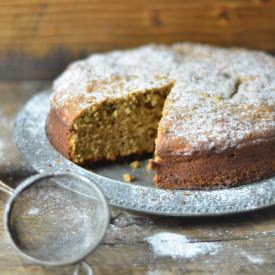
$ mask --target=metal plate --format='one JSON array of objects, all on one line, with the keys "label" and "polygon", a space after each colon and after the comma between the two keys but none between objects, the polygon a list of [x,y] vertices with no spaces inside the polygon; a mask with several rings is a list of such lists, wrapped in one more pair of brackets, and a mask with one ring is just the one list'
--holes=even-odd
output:
[{"label": "metal plate", "polygon": [[[145,168],[141,168],[134,171],[133,172],[127,163],[122,163],[110,164],[96,167],[93,172],[79,166],[66,159],[58,152],[54,148],[50,143],[45,132],[45,124],[49,110],[50,92],[46,91],[35,96],[29,101],[18,115],[14,131],[15,140],[18,148],[34,169],[41,173],[62,172],[71,171],[85,176],[95,182],[101,189],[107,198],[110,204],[116,206],[131,210],[161,215],[178,216],[210,216],[236,213],[249,211],[266,207],[275,204],[275,178],[271,178],[263,181],[243,186],[225,189],[207,190],[200,191],[192,190],[171,191],[155,188],[152,183],[152,174],[148,173]],[[123,174],[130,171],[131,174],[135,174],[139,180],[133,183],[125,183],[120,180]]]}]

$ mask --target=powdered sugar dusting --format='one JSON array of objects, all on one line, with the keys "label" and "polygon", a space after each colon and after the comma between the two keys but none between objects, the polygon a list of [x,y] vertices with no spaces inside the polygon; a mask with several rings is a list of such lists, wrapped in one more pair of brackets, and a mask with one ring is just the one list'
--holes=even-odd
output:
[{"label": "powdered sugar dusting", "polygon": [[160,123],[161,134],[171,139],[176,139],[181,138],[185,141],[180,153],[188,155],[195,151],[214,150],[220,151],[231,147],[240,146],[244,143],[251,142],[256,143],[266,138],[275,137],[275,111],[274,107],[275,99],[275,82],[273,76],[275,72],[274,60],[271,58],[261,53],[241,51],[236,52],[225,49],[221,55],[220,50],[206,62],[195,62],[186,65],[175,72],[177,81],[165,104],[163,117]]},{"label": "powdered sugar dusting", "polygon": [[275,137],[275,112],[274,108],[275,100],[275,62],[273,58],[261,52],[232,49],[225,49],[195,44],[181,43],[170,46],[149,45],[127,51],[116,51],[103,54],[94,54],[84,60],[75,62],[55,81],[52,103],[53,107],[61,112],[64,120],[68,123],[82,110],[103,100],[125,96],[132,93],[137,93],[170,85],[174,85],[166,102],[162,119],[160,123],[161,135],[165,135],[172,139],[181,139],[185,143],[180,153],[189,155],[198,150],[223,150],[229,147],[239,146],[243,143],[261,141],[264,137]]},{"label": "powdered sugar dusting", "polygon": [[260,255],[254,255],[250,253],[246,252],[242,252],[241,254],[246,257],[249,262],[255,264],[263,264],[265,261],[264,257]]},{"label": "powdered sugar dusting", "polygon": [[161,232],[147,238],[147,240],[151,246],[154,252],[158,256],[169,256],[173,258],[182,258],[189,259],[197,257],[201,255],[215,255],[220,250],[220,245],[214,243],[202,242],[198,243],[190,242],[186,236],[180,234],[165,232]]},{"label": "powdered sugar dusting", "polygon": [[29,208],[28,213],[30,215],[35,215],[39,214],[40,210],[41,209],[35,207],[30,209]]}]

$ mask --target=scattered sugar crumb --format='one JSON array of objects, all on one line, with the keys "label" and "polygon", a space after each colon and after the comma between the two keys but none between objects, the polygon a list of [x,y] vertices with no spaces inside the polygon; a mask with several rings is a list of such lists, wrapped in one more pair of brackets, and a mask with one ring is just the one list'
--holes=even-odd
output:
[{"label": "scattered sugar crumb", "polygon": [[123,180],[127,182],[133,182],[135,179],[136,178],[132,175],[128,173],[124,173],[126,174],[123,174]]},{"label": "scattered sugar crumb", "polygon": [[207,242],[193,243],[188,240],[186,236],[180,234],[165,232],[161,232],[147,238],[146,239],[151,246],[154,252],[158,256],[169,256],[175,259],[180,258],[191,259],[201,255],[205,255],[207,254],[214,255],[220,250],[220,245],[213,243]]},{"label": "scattered sugar crumb", "polygon": [[245,256],[250,263],[259,264],[263,264],[264,262],[264,257],[260,255],[254,255],[246,252],[242,252],[242,255]]},{"label": "scattered sugar crumb", "polygon": [[152,171],[153,169],[153,159],[149,159],[147,163],[146,168],[148,171]]},{"label": "scattered sugar crumb", "polygon": [[141,167],[141,165],[140,161],[134,161],[130,163],[130,167],[134,169],[137,169]]},{"label": "scattered sugar crumb", "polygon": [[5,145],[4,141],[1,139],[0,140],[0,150],[3,150]]},{"label": "scattered sugar crumb", "polygon": [[31,215],[35,215],[39,213],[40,211],[40,209],[38,208],[31,208],[30,210],[29,208],[28,214]]},{"label": "scattered sugar crumb", "polygon": [[164,275],[171,274],[173,273],[166,271],[168,270],[151,270],[147,271],[146,275]]}]

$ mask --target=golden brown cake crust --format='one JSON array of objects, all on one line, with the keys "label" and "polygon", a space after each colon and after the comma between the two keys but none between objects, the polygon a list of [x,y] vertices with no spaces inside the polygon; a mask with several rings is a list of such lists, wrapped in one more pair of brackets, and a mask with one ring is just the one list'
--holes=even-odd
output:
[{"label": "golden brown cake crust", "polygon": [[203,153],[199,154],[195,157],[189,158],[188,157],[171,155],[167,152],[162,152],[163,157],[157,161],[152,163],[156,172],[155,180],[157,187],[168,189],[202,189],[234,186],[260,180],[275,175],[275,138],[262,142],[256,145],[249,145],[238,148],[230,149],[221,153]]},{"label": "golden brown cake crust", "polygon": [[47,134],[49,139],[54,146],[56,148],[57,148],[60,153],[67,158],[70,158],[69,153],[70,155],[70,151],[69,138],[71,125],[66,125],[63,120],[59,117],[58,113],[53,109],[51,109],[48,116],[47,125]]}]

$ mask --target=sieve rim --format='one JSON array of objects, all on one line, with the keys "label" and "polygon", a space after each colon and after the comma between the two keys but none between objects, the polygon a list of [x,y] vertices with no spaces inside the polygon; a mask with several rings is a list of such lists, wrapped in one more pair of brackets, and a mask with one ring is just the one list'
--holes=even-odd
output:
[{"label": "sieve rim", "polygon": [[[55,173],[46,173],[34,175],[26,179],[19,184],[14,190],[14,191],[7,201],[4,212],[4,224],[5,230],[10,240],[12,245],[21,257],[36,264],[52,267],[57,266],[62,266],[74,264],[79,262],[85,258],[90,254],[97,248],[104,238],[106,234],[107,230],[109,226],[110,216],[110,210],[106,199],[103,193],[99,187],[94,182],[87,178],[81,175],[75,173],[69,172],[57,172]],[[60,176],[70,176],[85,182],[89,185],[92,185],[95,191],[99,197],[102,203],[103,207],[102,213],[105,217],[103,222],[102,229],[98,235],[97,242],[96,242],[85,249],[85,252],[79,254],[79,256],[72,260],[56,261],[46,261],[38,259],[22,251],[16,243],[12,235],[9,224],[9,219],[11,212],[12,207],[15,200],[18,195],[24,190],[37,181],[43,179],[54,177],[58,177]]]}]

